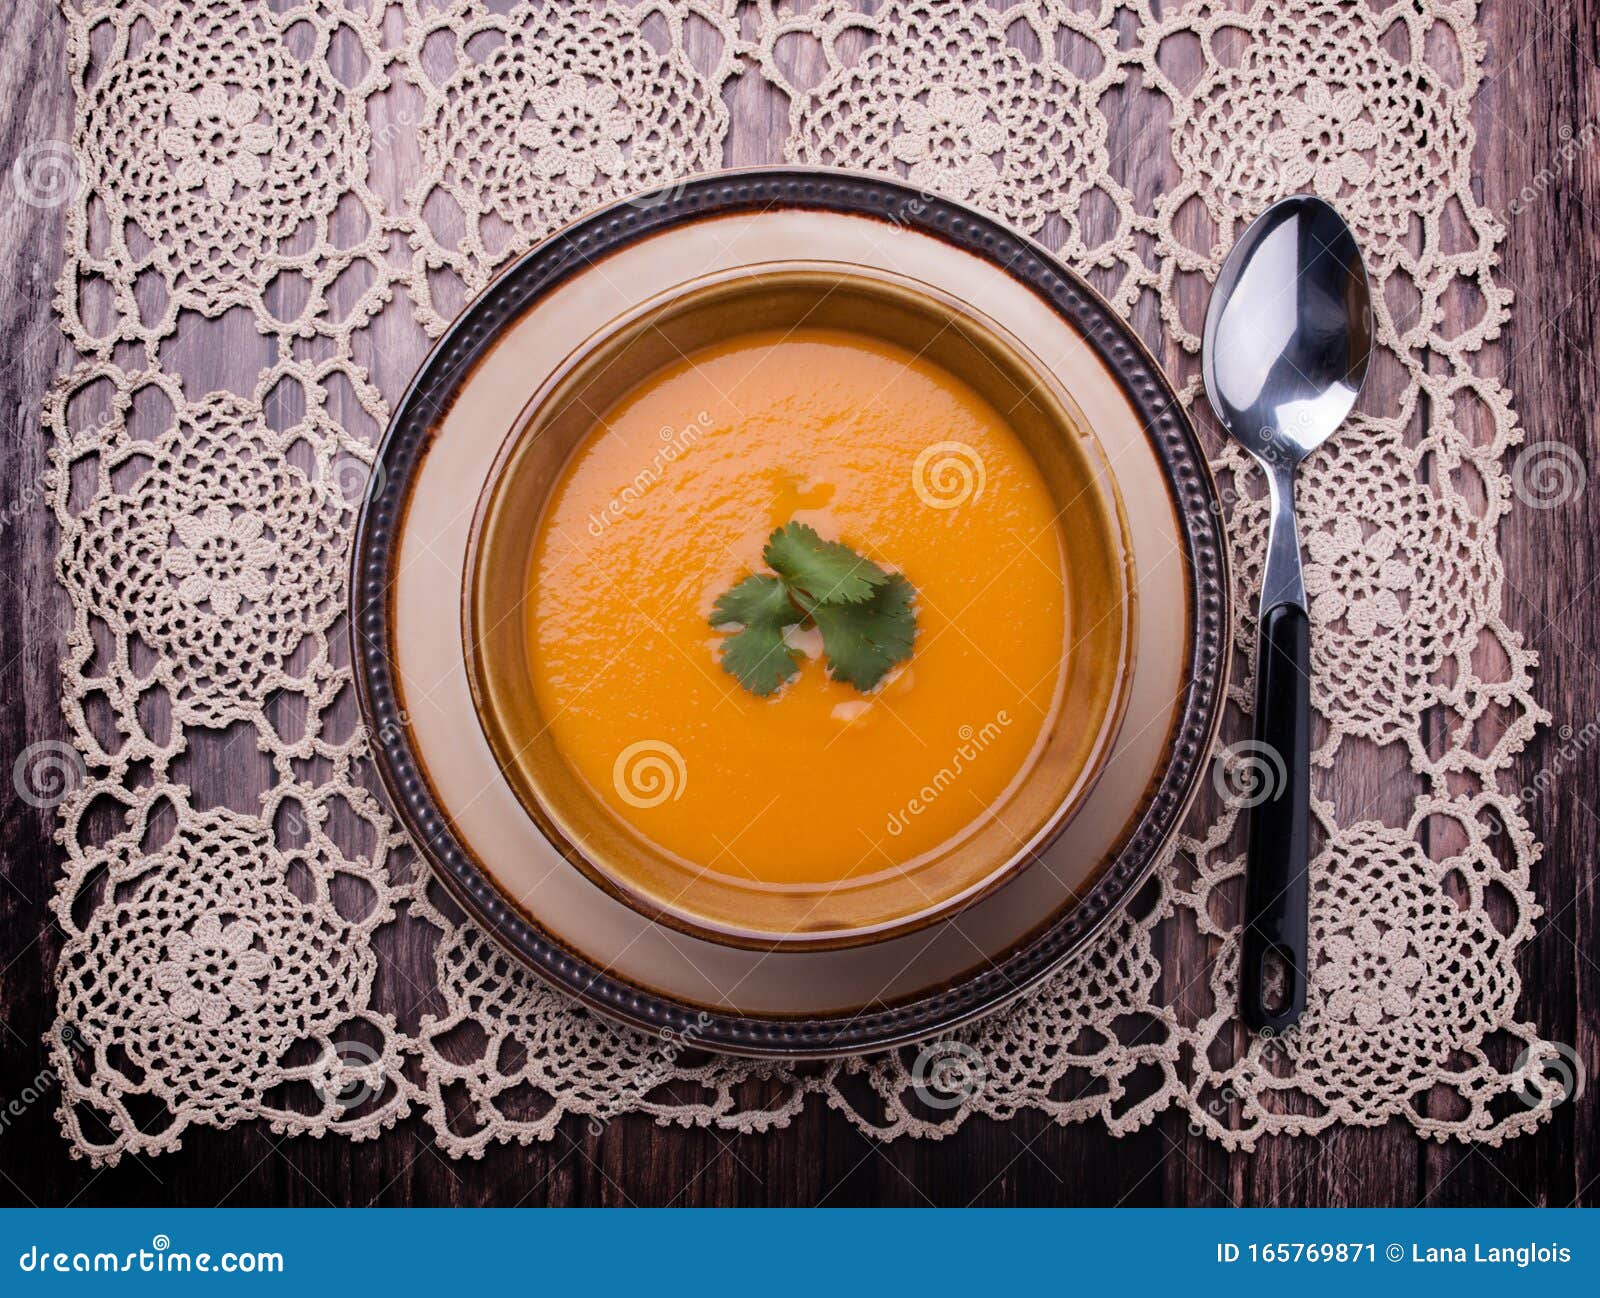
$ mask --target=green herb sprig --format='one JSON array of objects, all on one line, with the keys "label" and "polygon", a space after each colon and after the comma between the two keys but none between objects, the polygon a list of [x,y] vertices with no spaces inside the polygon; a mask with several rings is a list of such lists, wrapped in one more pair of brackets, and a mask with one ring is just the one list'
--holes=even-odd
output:
[{"label": "green herb sprig", "polygon": [[762,554],[773,575],[760,573],[744,578],[717,599],[710,622],[714,628],[739,628],[722,643],[720,656],[723,667],[756,696],[769,697],[798,674],[798,654],[783,637],[789,627],[809,622],[820,630],[831,676],[864,692],[873,690],[892,666],[911,657],[916,628],[913,587],[901,573],[890,572],[842,543],[824,540],[812,527],[794,520],[772,532]]}]

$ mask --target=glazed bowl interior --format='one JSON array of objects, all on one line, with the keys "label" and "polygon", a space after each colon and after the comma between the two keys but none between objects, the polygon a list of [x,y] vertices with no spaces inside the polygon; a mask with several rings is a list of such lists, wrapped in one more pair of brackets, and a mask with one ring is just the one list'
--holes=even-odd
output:
[{"label": "glazed bowl interior", "polygon": [[[620,317],[577,348],[531,399],[503,446],[478,505],[467,557],[464,618],[466,663],[480,723],[506,779],[546,837],[595,883],[652,919],[725,945],[793,949],[838,947],[887,938],[945,917],[994,888],[1033,859],[1064,825],[1098,776],[1116,736],[1131,674],[1135,610],[1131,551],[1114,477],[1082,414],[1020,341],[935,290],[891,273],[796,261],[692,280]],[[563,757],[536,694],[529,658],[527,615],[531,563],[545,508],[569,460],[604,415],[650,376],[702,348],[753,332],[803,325],[868,335],[926,357],[972,387],[1004,416],[1036,463],[1056,508],[1072,634],[1057,705],[1029,766],[1012,787],[1004,808],[951,848],[857,882],[776,889],[714,873],[658,848],[621,821]]]}]

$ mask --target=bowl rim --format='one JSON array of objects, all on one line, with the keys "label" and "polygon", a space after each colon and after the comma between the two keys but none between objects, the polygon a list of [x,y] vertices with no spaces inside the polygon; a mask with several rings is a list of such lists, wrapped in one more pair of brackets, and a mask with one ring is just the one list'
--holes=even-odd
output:
[{"label": "bowl rim", "polygon": [[[999,218],[882,174],[789,164],[720,171],[669,183],[585,211],[501,269],[443,332],[400,397],[381,442],[353,534],[348,594],[355,686],[379,777],[401,822],[443,886],[508,955],[578,1004],[625,1025],[735,1055],[789,1059],[826,1058],[892,1048],[943,1033],[1005,1006],[1050,975],[1109,923],[1142,888],[1198,791],[1227,696],[1231,590],[1220,495],[1184,405],[1150,351],[1103,296],[1047,249]],[[832,211],[918,231],[1003,268],[1069,322],[1094,352],[1145,427],[1174,505],[1192,627],[1185,654],[1183,697],[1168,733],[1171,755],[1146,783],[1147,797],[1077,905],[1055,912],[1001,957],[955,981],[886,1005],[842,1014],[762,1015],[691,1004],[627,981],[554,937],[500,890],[458,839],[412,748],[398,686],[389,612],[398,539],[408,504],[410,480],[455,385],[486,347],[546,293],[603,254],[693,219],[776,209]]]},{"label": "bowl rim", "polygon": [[[1131,538],[1120,488],[1103,446],[1069,392],[1029,346],[1003,325],[947,292],[907,274],[878,267],[790,258],[698,274],[620,312],[571,348],[522,407],[497,450],[474,507],[461,582],[463,654],[478,723],[518,801],[551,845],[593,883],[649,920],[709,942],[762,951],[831,950],[901,937],[949,918],[986,897],[1028,867],[1059,837],[1104,772],[1128,705],[1136,646],[1137,598]],[[1110,686],[1093,716],[1095,731],[1081,762],[1063,782],[1047,813],[1020,842],[958,890],[936,902],[871,924],[797,932],[725,925],[652,896],[586,849],[558,809],[546,804],[494,699],[492,678],[509,669],[491,670],[478,629],[486,623],[484,571],[495,525],[505,517],[504,489],[513,469],[535,439],[529,433],[564,388],[587,372],[612,341],[679,305],[702,296],[756,291],[776,281],[816,279],[847,281],[926,302],[1010,360],[1070,425],[1062,430],[1086,469],[1114,577],[1117,653],[1109,672]]]}]

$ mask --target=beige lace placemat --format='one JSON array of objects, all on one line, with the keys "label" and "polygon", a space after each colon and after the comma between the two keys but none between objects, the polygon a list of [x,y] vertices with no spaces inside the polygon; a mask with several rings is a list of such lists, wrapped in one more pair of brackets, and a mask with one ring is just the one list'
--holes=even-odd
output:
[{"label": "beige lace placemat", "polygon": [[[453,1155],[550,1136],[563,1116],[627,1113],[748,1131],[788,1122],[815,1096],[877,1136],[942,1136],[972,1116],[1034,1110],[1127,1133],[1176,1105],[1198,1131],[1243,1148],[1264,1134],[1403,1120],[1425,1134],[1494,1141],[1534,1128],[1563,1097],[1560,1050],[1518,1017],[1515,958],[1540,916],[1529,872],[1538,853],[1505,772],[1544,714],[1529,694],[1533,656],[1503,621],[1498,521],[1563,489],[1559,448],[1522,448],[1507,391],[1481,370],[1479,348],[1506,324],[1510,296],[1493,275],[1500,224],[1472,195],[1470,110],[1483,56],[1470,0],[1425,0],[1376,12],[1349,4],[887,2],[868,12],[834,0],[805,9],[705,0],[591,7],[439,0],[172,4],[84,0],[66,7],[77,109],[73,140],[31,148],[16,172],[40,202],[71,203],[58,310],[79,362],[48,398],[60,575],[73,611],[62,667],[71,744],[36,744],[18,775],[62,812],[58,1065],[65,1132],[93,1159],[174,1149],[191,1127],[265,1118],[275,1132],[367,1136],[418,1113]],[[1192,402],[1202,292],[1242,221],[1278,195],[1315,188],[1353,220],[1374,277],[1380,351],[1362,416],[1303,475],[1319,721],[1311,1008],[1279,1041],[1240,1032],[1232,987],[1250,688],[1243,652],[1215,780],[1140,904],[1044,988],[956,1039],[881,1057],[797,1070],[716,1059],[596,1021],[541,987],[447,907],[377,796],[352,698],[343,587],[351,521],[390,405],[444,321],[502,262],[584,207],[673,177],[764,157],[891,171],[999,214],[1058,249],[1151,339]],[[1238,647],[1249,650],[1264,520],[1261,486],[1236,455],[1214,443],[1236,548]],[[1340,776],[1353,752],[1368,772],[1389,767],[1376,804]],[[732,124],[764,102],[782,154]]]}]

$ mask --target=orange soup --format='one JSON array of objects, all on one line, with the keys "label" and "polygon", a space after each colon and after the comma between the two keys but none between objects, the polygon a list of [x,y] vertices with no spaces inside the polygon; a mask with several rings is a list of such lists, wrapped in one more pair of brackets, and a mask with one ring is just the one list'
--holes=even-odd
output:
[{"label": "orange soup", "polygon": [[[804,328],[785,333],[753,333],[705,349],[653,375],[603,416],[564,469],[541,521],[529,575],[528,662],[538,701],[564,759],[621,821],[659,848],[705,871],[765,884],[829,883],[892,871],[953,846],[992,817],[1005,818],[1008,793],[1032,764],[1059,701],[1069,636],[1066,568],[1055,505],[1039,470],[1001,413],[945,369],[896,346],[847,332]],[[830,678],[816,629],[791,628],[789,642],[804,654],[798,676],[766,699],[747,691],[718,658],[727,634],[709,625],[714,601],[742,578],[763,570],[763,546],[772,531],[796,519],[906,578],[916,590],[914,651],[869,694]]]}]

